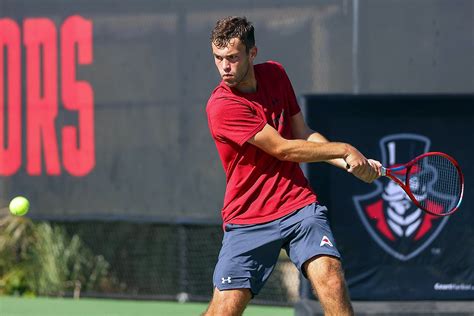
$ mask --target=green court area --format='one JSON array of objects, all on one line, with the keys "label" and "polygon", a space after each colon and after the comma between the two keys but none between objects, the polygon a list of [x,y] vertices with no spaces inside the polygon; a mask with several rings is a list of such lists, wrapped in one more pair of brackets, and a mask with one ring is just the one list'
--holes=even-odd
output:
[{"label": "green court area", "polygon": [[[119,300],[97,299],[81,299],[77,300],[62,298],[25,298],[0,296],[0,315],[3,316],[153,316],[176,316],[199,315],[205,310],[207,304],[201,303],[185,303],[154,301],[141,301]],[[246,310],[244,316],[289,316],[294,314],[293,309],[289,307],[274,307],[250,305]]]}]

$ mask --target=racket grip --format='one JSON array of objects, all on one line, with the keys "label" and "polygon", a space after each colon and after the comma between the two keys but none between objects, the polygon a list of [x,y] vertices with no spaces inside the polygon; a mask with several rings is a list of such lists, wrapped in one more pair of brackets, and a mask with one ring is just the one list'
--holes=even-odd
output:
[{"label": "racket grip", "polygon": [[381,176],[386,176],[387,172],[386,173],[386,168],[382,167],[381,168]]}]

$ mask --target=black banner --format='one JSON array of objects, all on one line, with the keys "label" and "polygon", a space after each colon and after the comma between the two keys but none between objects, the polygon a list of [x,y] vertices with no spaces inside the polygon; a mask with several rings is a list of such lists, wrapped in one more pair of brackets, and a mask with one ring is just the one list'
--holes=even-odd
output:
[{"label": "black banner", "polygon": [[384,177],[371,184],[365,184],[343,171],[325,164],[307,164],[307,172],[322,204],[329,205],[331,222],[338,247],[342,254],[348,284],[353,300],[418,300],[431,299],[442,300],[474,298],[474,235],[473,224],[474,193],[471,183],[474,173],[471,161],[474,151],[474,133],[472,127],[474,122],[473,95],[455,96],[442,95],[330,96],[312,96],[303,97],[308,124],[332,140],[347,142],[353,145],[368,157],[376,159],[387,165],[407,162],[416,156],[429,151],[445,152],[454,157],[460,164],[465,177],[465,193],[460,209],[451,217],[434,217],[418,210],[409,199],[399,194],[400,189]]}]

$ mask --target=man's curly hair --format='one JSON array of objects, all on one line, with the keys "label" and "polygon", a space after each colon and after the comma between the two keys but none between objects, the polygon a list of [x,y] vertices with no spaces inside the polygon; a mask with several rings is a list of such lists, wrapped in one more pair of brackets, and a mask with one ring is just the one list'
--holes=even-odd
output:
[{"label": "man's curly hair", "polygon": [[255,46],[254,28],[251,22],[247,21],[246,17],[240,17],[230,16],[221,19],[217,21],[215,26],[211,34],[211,42],[219,48],[223,48],[227,46],[232,38],[238,38],[245,45],[247,54],[249,50]]}]

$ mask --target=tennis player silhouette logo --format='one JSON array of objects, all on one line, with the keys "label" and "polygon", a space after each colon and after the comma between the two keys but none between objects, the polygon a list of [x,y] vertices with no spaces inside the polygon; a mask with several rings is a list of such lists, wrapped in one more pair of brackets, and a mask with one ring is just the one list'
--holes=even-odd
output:
[{"label": "tennis player silhouette logo", "polygon": [[[382,177],[375,181],[376,189],[372,192],[362,195],[354,196],[353,200],[363,224],[373,239],[388,253],[399,260],[407,261],[421,253],[438,235],[446,223],[448,217],[441,218],[428,214],[417,207],[404,192],[402,188],[389,179]],[[395,167],[407,162],[415,156],[428,152],[431,144],[429,138],[416,134],[394,134],[383,137],[380,141],[381,163],[387,167]],[[419,172],[416,168],[412,168],[410,176],[410,187],[417,200],[430,203],[430,197],[436,192],[431,192],[427,187],[418,185],[418,178],[423,177],[433,178],[437,176],[429,168],[423,169],[428,171]],[[404,179],[404,173],[399,176]]]}]

